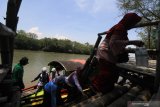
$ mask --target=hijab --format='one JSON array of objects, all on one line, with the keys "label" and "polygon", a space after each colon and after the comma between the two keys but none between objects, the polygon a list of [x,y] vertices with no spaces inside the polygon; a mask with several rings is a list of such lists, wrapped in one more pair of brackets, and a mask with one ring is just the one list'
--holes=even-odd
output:
[{"label": "hijab", "polygon": [[120,20],[118,24],[114,25],[111,29],[106,32],[107,33],[106,38],[109,39],[110,39],[111,36],[115,30],[118,31],[119,31],[123,34],[127,35],[127,30],[128,30],[138,23],[141,19],[142,18],[135,13],[128,13],[126,14],[125,14],[123,18]]}]

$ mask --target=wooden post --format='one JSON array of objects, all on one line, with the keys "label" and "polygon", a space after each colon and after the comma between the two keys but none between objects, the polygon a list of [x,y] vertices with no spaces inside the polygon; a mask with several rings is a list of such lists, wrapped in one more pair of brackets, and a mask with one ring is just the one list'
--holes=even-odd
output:
[{"label": "wooden post", "polygon": [[11,104],[12,102],[12,107],[20,107],[20,105],[21,101],[20,103],[21,99],[20,100],[21,96],[21,92],[18,90],[20,90],[18,86],[14,86],[13,88],[12,86],[12,94],[13,94],[10,100]]},{"label": "wooden post", "polygon": [[[6,26],[10,28],[14,31],[16,32],[17,28],[18,18],[17,16],[20,6],[22,0],[8,0],[7,10],[6,17]],[[9,49],[11,54],[10,55],[10,61],[9,65],[12,66],[13,58],[14,44],[14,38],[8,38],[9,44]]]},{"label": "wooden post", "polygon": [[154,85],[154,92],[157,93],[160,83],[160,22],[158,25],[158,30],[157,34],[158,32],[158,37],[157,50],[157,57],[156,70],[156,75]]},{"label": "wooden post", "polygon": [[151,44],[149,43],[151,43],[150,39],[151,35],[151,26],[149,26],[147,27],[148,37],[148,49],[150,49]]},{"label": "wooden post", "polygon": [[0,39],[1,37],[0,41],[1,55],[2,65],[6,65],[4,66],[9,65],[10,65],[11,59],[10,45],[8,44],[10,44],[9,39],[10,38],[14,38],[15,34],[13,31],[1,23],[0,24]]},{"label": "wooden post", "polygon": [[2,64],[5,65],[9,65],[10,61],[10,55],[9,46],[9,42],[7,38],[5,37],[4,36],[2,41],[1,39],[1,59],[2,57],[1,61],[2,59]]}]

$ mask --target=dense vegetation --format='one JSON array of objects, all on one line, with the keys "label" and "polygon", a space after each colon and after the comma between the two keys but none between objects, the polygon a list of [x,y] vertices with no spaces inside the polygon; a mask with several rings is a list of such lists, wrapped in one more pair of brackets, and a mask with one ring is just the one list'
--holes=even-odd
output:
[{"label": "dense vegetation", "polygon": [[41,50],[51,52],[60,52],[67,53],[84,54],[90,54],[90,53],[93,48],[93,46],[88,43],[82,44],[75,41],[73,41],[66,39],[61,39],[61,40],[54,38],[49,38],[37,39],[37,35],[33,33],[27,33],[23,30],[19,30],[17,33],[17,35],[15,39],[15,49],[33,50]]},{"label": "dense vegetation", "polygon": [[[124,14],[128,12],[135,12],[139,14],[143,17],[143,21],[146,22],[151,22],[155,21],[160,20],[160,0],[118,0],[117,5],[122,11]],[[155,48],[156,46],[156,31],[154,26],[144,27],[139,33],[139,35],[145,43],[145,45],[149,48]]]}]

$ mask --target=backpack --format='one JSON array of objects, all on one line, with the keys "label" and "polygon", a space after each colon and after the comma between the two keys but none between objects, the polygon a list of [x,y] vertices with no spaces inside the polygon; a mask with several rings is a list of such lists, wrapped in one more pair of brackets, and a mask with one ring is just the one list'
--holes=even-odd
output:
[{"label": "backpack", "polygon": [[124,52],[122,53],[117,55],[117,63],[124,63],[129,61],[129,57],[128,52]]},{"label": "backpack", "polygon": [[[124,52],[117,55],[117,63],[125,63],[129,61],[129,57],[128,52],[125,52],[124,50]],[[110,49],[109,43],[107,41],[108,49],[112,52]]]}]

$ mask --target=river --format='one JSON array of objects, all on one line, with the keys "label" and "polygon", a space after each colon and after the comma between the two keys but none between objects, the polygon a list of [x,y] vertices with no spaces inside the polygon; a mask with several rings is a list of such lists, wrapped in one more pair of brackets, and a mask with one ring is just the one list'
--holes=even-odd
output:
[{"label": "river", "polygon": [[37,81],[36,81],[33,83],[29,82],[32,80],[41,72],[42,67],[44,67],[44,66],[48,68],[49,69],[48,63],[54,60],[62,60],[60,61],[64,60],[66,61],[68,60],[80,58],[78,59],[86,59],[90,56],[86,55],[73,54],[61,53],[50,52],[36,51],[20,50],[15,50],[14,53],[13,64],[13,68],[15,64],[18,63],[21,58],[21,57],[25,56],[29,58],[29,64],[25,66],[24,67],[24,75],[23,79],[26,87],[30,86],[37,83]]}]

